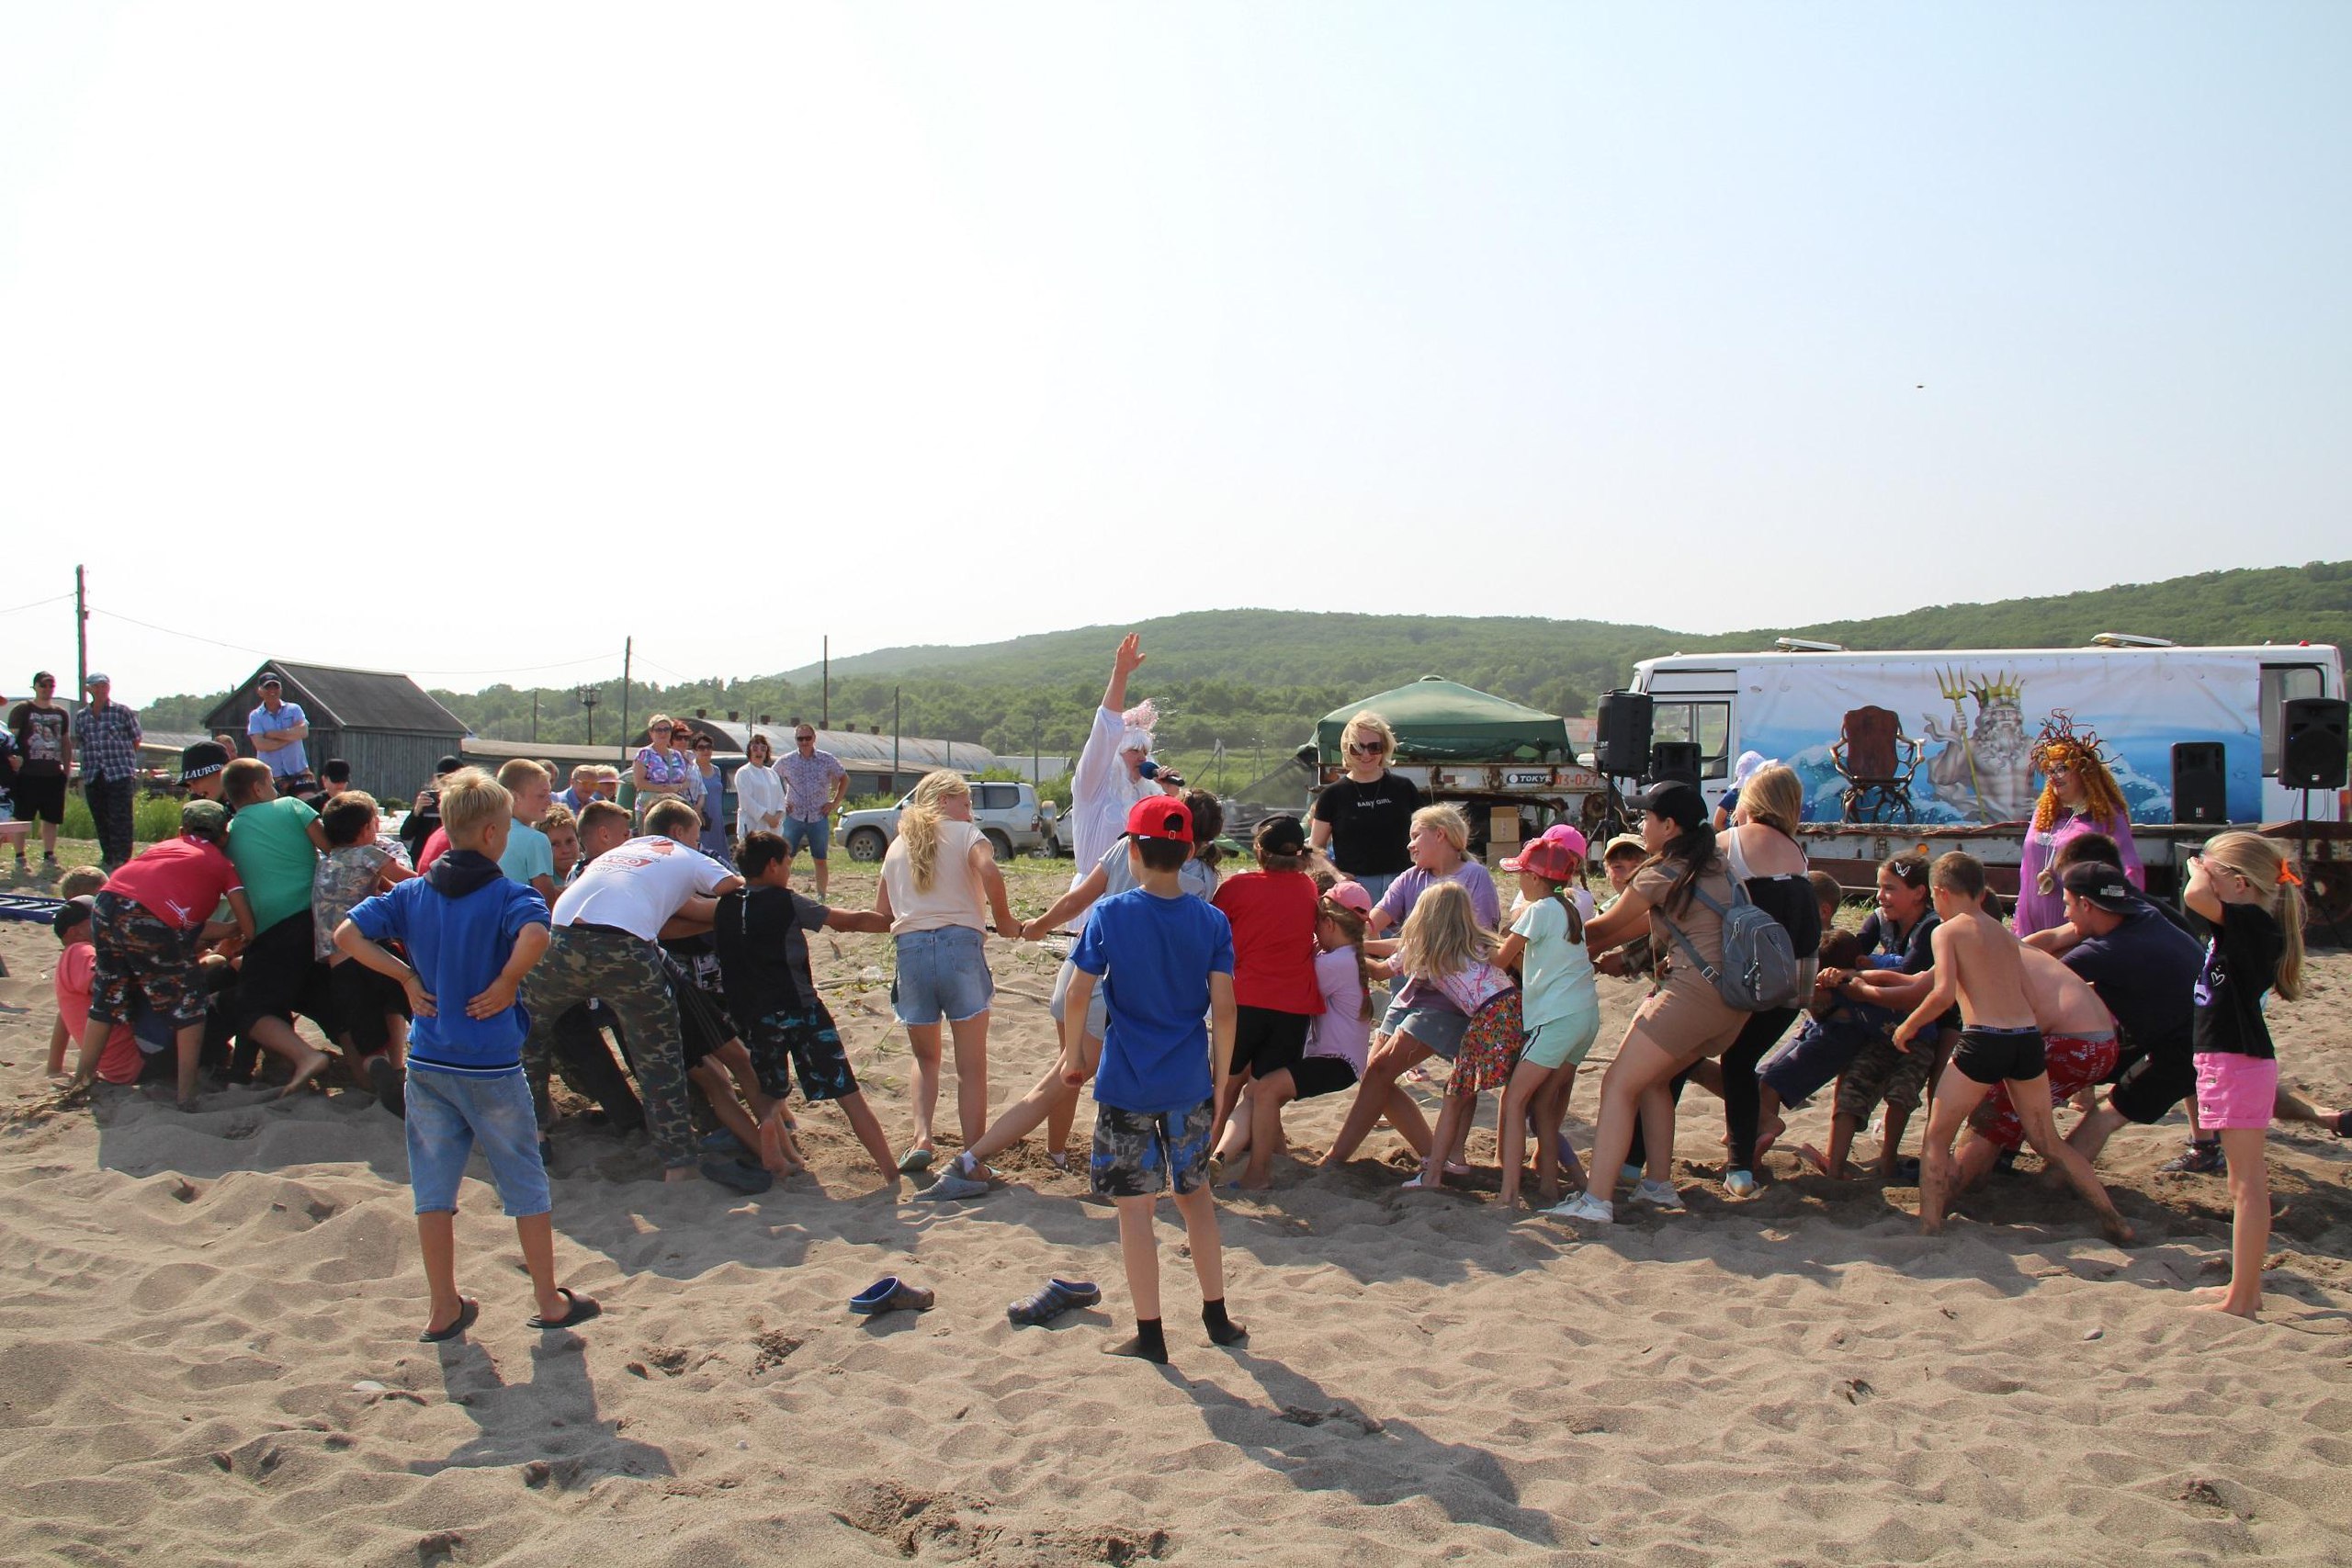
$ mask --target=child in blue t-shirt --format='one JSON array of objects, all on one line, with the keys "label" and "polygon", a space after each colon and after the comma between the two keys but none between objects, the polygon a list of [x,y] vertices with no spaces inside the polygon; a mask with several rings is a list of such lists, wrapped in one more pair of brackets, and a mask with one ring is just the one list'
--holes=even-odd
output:
[{"label": "child in blue t-shirt", "polygon": [[[504,1212],[514,1220],[539,1311],[530,1327],[567,1328],[598,1314],[600,1304],[556,1282],[548,1190],[532,1098],[521,1064],[530,1018],[516,1000],[518,986],[549,944],[548,908],[537,890],[505,877],[498,863],[511,833],[513,801],[509,791],[477,768],[448,775],[441,786],[441,819],[451,846],[424,874],[356,905],[334,933],[336,947],[357,962],[402,984],[414,1016],[407,1053],[406,1138],[422,1258],[430,1292],[429,1316],[420,1342],[437,1343],[460,1337],[479,1316],[479,1302],[459,1295],[455,1273],[454,1212],[468,1157],[478,1145],[485,1155]],[[414,967],[379,944],[401,942]]]},{"label": "child in blue t-shirt", "polygon": [[1107,1352],[1165,1364],[1154,1213],[1158,1193],[1171,1184],[1203,1293],[1203,1320],[1213,1344],[1238,1345],[1247,1332],[1227,1315],[1219,1233],[1207,1170],[1215,1120],[1214,1087],[1225,1077],[1234,1042],[1233,945],[1225,914],[1183,892],[1179,876],[1193,840],[1191,813],[1180,798],[1155,795],[1132,806],[1125,823],[1136,887],[1096,904],[1071,960],[1075,969],[1064,1004],[1062,1077],[1072,1086],[1085,1082],[1085,1021],[1091,990],[1106,973],[1107,1018],[1095,1089],[1098,1109],[1091,1164],[1093,1191],[1116,1202],[1123,1262],[1137,1317],[1136,1334]]}]

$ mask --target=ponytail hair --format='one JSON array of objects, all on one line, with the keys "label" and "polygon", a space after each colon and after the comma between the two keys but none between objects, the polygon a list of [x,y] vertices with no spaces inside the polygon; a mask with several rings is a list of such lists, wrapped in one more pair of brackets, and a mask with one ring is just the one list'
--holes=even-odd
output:
[{"label": "ponytail hair", "polygon": [[899,813],[899,834],[918,892],[930,892],[935,879],[944,818],[940,804],[944,797],[969,795],[969,785],[960,773],[950,770],[936,770],[925,774],[918,783],[907,806]]},{"label": "ponytail hair", "polygon": [[1715,831],[1703,819],[1695,826],[1681,829],[1646,864],[1666,864],[1673,867],[1673,878],[1658,908],[1670,918],[1679,918],[1687,912],[1694,887],[1703,875],[1715,867],[1721,859]]},{"label": "ponytail hair", "polygon": [[2300,876],[2279,841],[2251,831],[2224,832],[2207,842],[2201,855],[2239,874],[2252,885],[2258,903],[2278,921],[2284,944],[2275,975],[2267,978],[2281,998],[2292,1000],[2301,994],[2305,913]]},{"label": "ponytail hair", "polygon": [[1360,1019],[1371,1017],[1371,967],[1362,946],[1369,931],[1365,918],[1328,897],[1319,899],[1318,916],[1340,931],[1344,941],[1353,953],[1360,993]]}]

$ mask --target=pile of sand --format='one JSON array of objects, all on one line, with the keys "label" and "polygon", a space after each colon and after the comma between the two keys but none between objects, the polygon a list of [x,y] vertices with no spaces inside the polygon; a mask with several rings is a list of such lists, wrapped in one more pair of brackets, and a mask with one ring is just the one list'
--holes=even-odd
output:
[{"label": "pile of sand", "polygon": [[[817,1172],[755,1200],[657,1183],[645,1149],[575,1122],[556,1134],[556,1225],[564,1276],[607,1308],[578,1334],[534,1334],[512,1235],[487,1187],[469,1183],[458,1227],[464,1284],[484,1305],[469,1342],[427,1348],[400,1124],[354,1090],[256,1104],[220,1095],[193,1116],[121,1093],[92,1111],[57,1111],[43,1078],[53,941],[36,926],[0,926],[1,1213],[0,1562],[529,1563],[1421,1562],[1453,1557],[1662,1563],[1930,1561],[1994,1552],[2003,1562],[2342,1562],[2352,1437],[2351,1145],[2284,1131],[2270,1145],[2280,1210],[2266,1324],[2188,1311],[2188,1289],[2220,1278],[2228,1228],[2222,1182],[2154,1172],[2180,1145],[2178,1124],[2121,1134],[2102,1166],[2143,1241],[2120,1251],[2030,1173],[1996,1179],[1939,1241],[1917,1235],[1908,1190],[1830,1186],[1777,1154],[1761,1196],[1734,1204],[1715,1184],[1719,1109],[1694,1091],[1679,1128],[1690,1213],[1634,1216],[1599,1242],[1496,1210],[1490,1168],[1465,1196],[1401,1193],[1400,1145],[1384,1132],[1344,1174],[1285,1169],[1273,1194],[1224,1208],[1231,1302],[1253,1335],[1238,1354],[1206,1346],[1177,1228],[1163,1229],[1172,1368],[1101,1357],[1125,1314],[1112,1218],[1030,1145],[1004,1163],[1015,1183],[985,1201],[941,1210],[886,1193],[831,1111],[802,1113]],[[880,940],[820,940],[820,964],[856,1063],[895,1138],[906,1136],[906,1055],[880,987],[858,983]],[[1051,1059],[1048,954],[998,943],[994,1100],[1018,1095]],[[2344,957],[2322,957],[2312,998],[2278,1013],[2287,1075],[2322,1099],[2352,1099]],[[1011,1329],[1003,1307],[1055,1273],[1102,1280],[1107,1301],[1045,1329]],[[932,1314],[854,1319],[847,1297],[885,1272],[934,1288]],[[1294,1113],[1295,1141],[1319,1149],[1344,1109],[1334,1098]],[[1581,1143],[1598,1079],[1587,1077],[1574,1108]],[[1612,1043],[1634,993],[1610,988]],[[1819,1110],[1795,1120],[1792,1137],[1822,1136]],[[1473,1153],[1492,1162],[1491,1110]]]}]

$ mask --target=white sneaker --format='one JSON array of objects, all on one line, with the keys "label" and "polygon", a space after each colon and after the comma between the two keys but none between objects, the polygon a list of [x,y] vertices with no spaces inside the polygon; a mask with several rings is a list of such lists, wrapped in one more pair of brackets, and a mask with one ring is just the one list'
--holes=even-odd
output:
[{"label": "white sneaker", "polygon": [[1647,1203],[1665,1213],[1684,1213],[1684,1205],[1675,1187],[1669,1182],[1642,1180],[1637,1186],[1634,1201]]},{"label": "white sneaker", "polygon": [[1593,1197],[1589,1192],[1579,1194],[1544,1212],[1547,1217],[1588,1224],[1613,1224],[1613,1206],[1610,1201]]},{"label": "white sneaker", "polygon": [[1758,1190],[1758,1182],[1752,1172],[1744,1169],[1728,1172],[1724,1179],[1724,1186],[1729,1196],[1735,1199],[1746,1199],[1753,1196]]}]

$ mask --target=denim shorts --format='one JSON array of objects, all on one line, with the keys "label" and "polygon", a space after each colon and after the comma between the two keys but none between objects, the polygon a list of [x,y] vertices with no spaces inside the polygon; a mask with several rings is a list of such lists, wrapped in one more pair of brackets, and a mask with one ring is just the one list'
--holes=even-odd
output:
[{"label": "denim shorts", "polygon": [[984,934],[975,928],[956,926],[899,934],[896,939],[898,974],[892,988],[893,1010],[899,1023],[918,1026],[968,1020],[989,1010],[994,987],[986,956]]},{"label": "denim shorts", "polygon": [[831,819],[804,820],[786,814],[778,829],[787,847],[788,853],[796,854],[805,846],[814,861],[827,860],[831,833]]},{"label": "denim shorts", "polygon": [[539,1153],[539,1134],[530,1089],[522,1067],[495,1077],[480,1077],[412,1066],[406,1087],[406,1136],[415,1213],[454,1212],[469,1156],[478,1147],[485,1156],[505,1215],[520,1218],[550,1212],[549,1186]]}]

